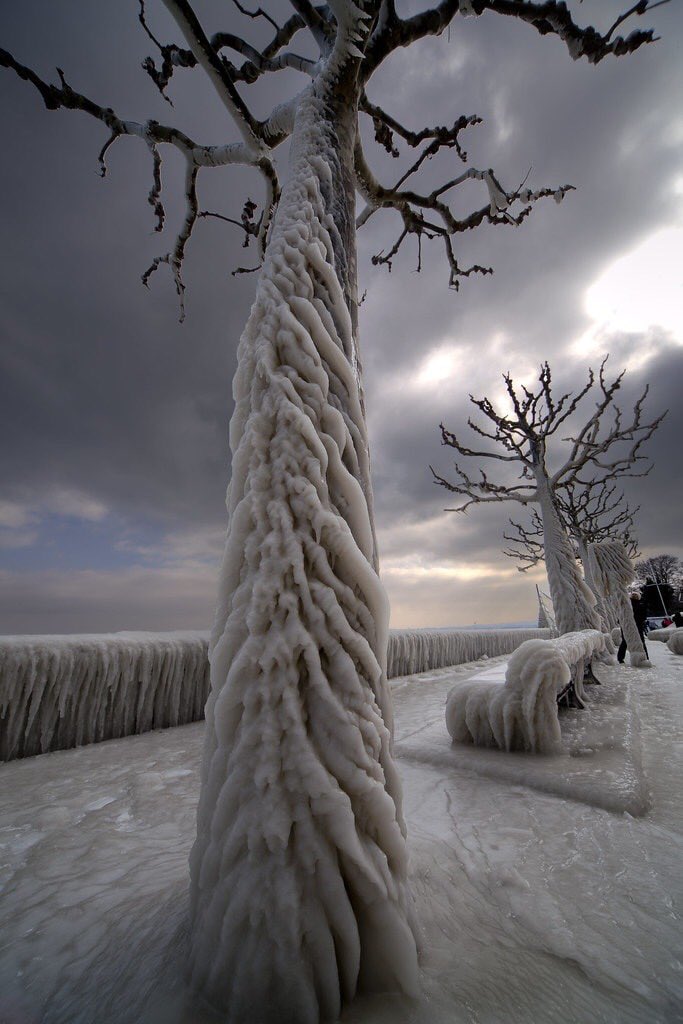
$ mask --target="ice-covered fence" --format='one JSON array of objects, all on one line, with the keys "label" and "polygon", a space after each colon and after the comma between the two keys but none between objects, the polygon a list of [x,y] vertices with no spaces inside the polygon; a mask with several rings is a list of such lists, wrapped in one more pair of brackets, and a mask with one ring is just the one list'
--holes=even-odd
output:
[{"label": "ice-covered fence", "polygon": [[[201,720],[209,686],[207,632],[186,631],[173,633],[123,633],[75,636],[32,636],[0,637],[0,761]],[[411,674],[489,656],[510,653],[528,638],[548,636],[548,630],[509,629],[474,631],[442,630],[390,631],[388,655],[389,676]]]},{"label": "ice-covered fence", "polygon": [[526,641],[514,652],[509,661],[504,681],[470,679],[458,683],[449,691],[446,707],[446,724],[453,741],[462,743],[539,753],[553,753],[559,748],[561,738],[557,706],[558,697],[570,686],[573,666],[603,650],[605,646],[605,636],[595,629],[561,635],[555,639]]},{"label": "ice-covered fence", "polygon": [[483,656],[492,657],[509,654],[529,639],[542,639],[550,637],[550,629],[529,628],[525,629],[454,630],[391,630],[389,640],[387,674],[389,678],[417,673],[476,660]]},{"label": "ice-covered fence", "polygon": [[55,636],[30,636],[0,637],[0,760],[7,760],[196,721],[202,717],[209,684],[207,651],[208,633],[188,632],[165,633],[128,633]]}]

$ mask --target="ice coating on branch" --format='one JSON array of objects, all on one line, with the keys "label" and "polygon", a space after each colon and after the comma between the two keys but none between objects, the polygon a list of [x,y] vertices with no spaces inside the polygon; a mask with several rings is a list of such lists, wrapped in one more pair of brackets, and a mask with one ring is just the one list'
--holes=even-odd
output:
[{"label": "ice coating on branch", "polygon": [[4,761],[191,722],[202,718],[209,685],[207,653],[208,634],[189,631],[168,633],[131,632],[61,636],[0,636],[0,760]]},{"label": "ice coating on branch", "polygon": [[598,631],[583,631],[548,640],[529,640],[522,644],[510,658],[504,683],[473,679],[457,683],[449,693],[446,706],[446,726],[454,742],[493,747],[508,751],[516,750],[548,754],[558,751],[561,738],[556,699],[569,687],[573,666],[582,664],[604,649],[605,637]]},{"label": "ice coating on branch", "polygon": [[668,649],[673,653],[677,655],[683,655],[683,628],[676,628],[671,634],[668,640],[667,645]]},{"label": "ice coating on branch", "polygon": [[480,12],[477,11],[474,6],[473,0],[460,0],[459,7],[459,12],[461,16],[466,17],[478,16]]},{"label": "ice coating on branch", "polygon": [[605,541],[588,545],[588,558],[591,574],[598,589],[608,605],[612,607],[619,623],[629,652],[630,662],[634,667],[651,667],[638,631],[627,589],[634,577],[634,571],[632,563],[623,544],[618,541]]},{"label": "ice coating on branch", "polygon": [[538,611],[537,624],[539,628],[549,629],[550,627],[546,610],[539,596],[538,603]]},{"label": "ice coating on branch", "polygon": [[229,524],[211,652],[211,676],[197,838],[191,857],[192,936],[190,962],[192,984],[220,1011],[225,1022],[314,1024],[334,1017],[359,988],[417,991],[417,961],[406,880],[407,860],[399,781],[391,754],[391,714],[386,676],[388,602],[373,565],[373,534],[366,496],[358,480],[367,475],[367,438],[359,391],[351,320],[340,281],[335,252],[333,145],[326,135],[322,102],[311,93],[299,105],[290,158],[291,176],[281,198],[251,314],[240,343],[231,434],[233,468],[228,497]]},{"label": "ice coating on branch", "polygon": [[328,61],[328,71],[333,75],[337,74],[346,61],[348,57],[363,59],[363,52],[354,44],[363,42],[368,33],[369,28],[368,23],[372,16],[351,0],[329,0],[329,6],[333,13],[337,24],[337,28],[334,47]]}]

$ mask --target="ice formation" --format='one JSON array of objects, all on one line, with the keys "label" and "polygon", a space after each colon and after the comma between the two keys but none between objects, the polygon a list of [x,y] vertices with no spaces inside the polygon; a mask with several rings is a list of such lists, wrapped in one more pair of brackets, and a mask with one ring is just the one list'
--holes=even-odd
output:
[{"label": "ice formation", "polygon": [[667,643],[675,629],[675,627],[667,627],[663,628],[650,630],[647,634],[648,641],[653,640]]},{"label": "ice formation", "polygon": [[476,660],[484,656],[493,657],[511,653],[526,640],[547,638],[551,635],[549,629],[524,629],[458,630],[392,630],[389,637],[387,674],[389,678],[413,674]]},{"label": "ice formation", "polygon": [[12,636],[0,638],[0,760],[8,760],[190,722],[202,717],[209,686],[206,634],[188,631],[171,633],[126,633],[73,636]]},{"label": "ice formation", "polygon": [[604,598],[607,605],[611,606],[623,632],[632,665],[636,667],[650,667],[636,624],[627,588],[634,578],[633,565],[622,543],[618,541],[605,541],[588,545],[588,560],[596,586]]},{"label": "ice formation", "polygon": [[536,477],[539,499],[539,507],[543,523],[544,552],[549,586],[559,634],[588,630],[600,629],[601,624],[594,595],[580,573],[569,538],[558,513],[547,477],[545,466],[541,464]]},{"label": "ice formation", "polygon": [[190,966],[193,986],[230,1022],[317,1024],[320,1018],[333,1020],[358,989],[417,991],[417,954],[407,882],[407,858],[399,779],[391,754],[392,714],[386,676],[388,605],[375,566],[366,435],[353,324],[344,287],[354,275],[343,232],[353,232],[352,189],[338,156],[354,138],[353,118],[336,111],[333,130],[324,104],[322,75],[298,105],[290,153],[290,177],[280,200],[250,317],[239,345],[231,427],[232,477],[228,495],[229,524],[211,652],[211,692],[208,700],[197,834],[190,861],[192,928]]},{"label": "ice formation", "polygon": [[[204,717],[204,707],[209,690],[208,633],[188,631],[171,633],[130,633],[59,636],[0,636],[0,761],[52,751],[196,721]],[[390,630],[388,646],[388,676],[394,676],[457,664],[480,657],[508,653],[529,637],[550,635],[544,630],[475,630]]]},{"label": "ice formation", "polygon": [[540,594],[539,593],[538,612],[537,624],[539,628],[549,629],[550,625],[545,607],[540,598]]},{"label": "ice formation", "polygon": [[[543,452],[532,445],[531,449],[533,458],[539,508],[543,526],[544,558],[557,629],[560,635],[589,630],[601,630],[602,624],[595,596],[581,575],[572,546],[557,509],[547,471]],[[579,701],[585,696],[583,685],[585,664],[578,660],[572,667],[574,688]],[[609,661],[614,660],[611,652],[603,645],[600,656]]]},{"label": "ice formation", "polygon": [[[596,568],[590,554],[589,545],[578,531],[573,534],[583,569],[585,580],[595,597],[597,610],[602,620],[603,630],[611,635],[612,630],[618,626],[618,616],[612,602],[606,599],[602,593],[595,577]],[[619,637],[615,642],[618,646],[620,642],[620,632]]]},{"label": "ice formation", "polygon": [[673,631],[669,637],[667,644],[668,649],[673,653],[677,655],[683,655],[683,628],[678,628]]},{"label": "ice formation", "polygon": [[509,661],[504,683],[474,678],[457,684],[449,691],[446,707],[446,726],[454,742],[540,753],[553,753],[559,748],[561,738],[556,699],[569,687],[574,665],[582,664],[604,649],[605,637],[600,631],[592,630],[565,634],[553,640],[528,640],[514,652]]}]

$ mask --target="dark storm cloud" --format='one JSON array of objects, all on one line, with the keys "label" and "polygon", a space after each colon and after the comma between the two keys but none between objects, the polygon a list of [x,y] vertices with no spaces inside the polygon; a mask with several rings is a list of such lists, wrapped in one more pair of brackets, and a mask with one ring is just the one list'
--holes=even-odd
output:
[{"label": "dark storm cloud", "polygon": [[[361,289],[369,287],[361,321],[380,538],[393,602],[407,622],[416,603],[434,617],[440,602],[449,601],[454,622],[458,576],[427,582],[409,566],[481,567],[482,609],[505,606],[520,593],[499,553],[506,512],[492,508],[465,518],[441,515],[448,495],[436,490],[426,466],[439,458],[437,423],[461,421],[468,392],[492,393],[504,369],[527,375],[545,358],[561,362],[563,379],[572,387],[583,379],[587,362],[570,348],[591,323],[584,308],[584,291],[608,263],[681,213],[672,186],[681,173],[680,65],[681,9],[673,4],[651,15],[664,39],[632,56],[593,67],[571,61],[564,46],[508,19],[490,15],[460,21],[448,36],[426,41],[420,52],[401,51],[371,85],[371,95],[412,127],[451,121],[461,113],[479,113],[486,121],[462,138],[474,165],[494,168],[506,186],[518,183],[531,165],[530,185],[577,185],[561,205],[545,199],[521,228],[485,228],[461,239],[461,262],[493,264],[495,276],[467,279],[458,295],[448,291],[446,267],[435,242],[426,247],[423,274],[415,275],[416,251],[407,246],[390,275],[370,265],[370,255],[392,244],[398,227],[389,215],[374,216],[360,236]],[[122,535],[137,576],[62,578],[72,609],[54,629],[105,628],[130,621],[122,611],[127,586],[140,595],[139,626],[190,625],[185,593],[209,595],[198,604],[211,607],[210,576],[187,550],[215,559],[223,518],[223,494],[228,477],[227,434],[236,346],[253,295],[254,277],[229,277],[232,267],[255,261],[232,228],[200,222],[186,257],[187,321],[180,327],[173,286],[163,266],[145,291],[138,278],[154,256],[168,249],[182,214],[180,162],[170,153],[164,162],[164,194],[170,227],[159,237],[146,199],[151,183],[150,156],[137,140],[120,140],[110,153],[108,179],[97,178],[96,155],[107,133],[82,114],[46,112],[28,85],[2,73],[0,113],[5,149],[0,165],[4,246],[0,249],[2,494],[27,543],[42,513],[32,512],[49,493],[72,493],[102,504],[135,532],[136,523],[156,531],[158,541],[145,552]],[[225,142],[235,137],[223,110],[199,74],[177,72],[171,110],[138,67],[149,51],[133,0],[124,5],[36,2],[14,6],[0,42],[49,78],[58,62],[74,87],[130,117],[174,122],[203,142]],[[644,505],[642,544],[677,546],[676,444],[680,435],[681,348],[662,342],[647,361],[629,375],[628,388],[651,381],[652,403],[673,410],[651,446],[657,466],[647,481],[631,481],[628,496]],[[204,174],[201,204],[237,217],[246,194],[260,200],[260,184],[246,172],[228,169]],[[60,578],[26,574],[8,629],[31,629],[32,592],[59,597]],[[444,346],[458,354],[445,380],[416,382],[430,352]],[[612,337],[614,368],[648,340],[637,332]],[[622,3],[577,6],[577,19],[609,24]],[[289,77],[258,86],[261,112],[297,80]],[[396,179],[398,163],[379,151],[372,164],[387,181]],[[453,154],[426,170],[427,184],[453,174]],[[200,11],[210,30],[223,26],[223,5],[213,3]],[[464,187],[462,212],[484,201],[480,182]],[[151,8],[159,35],[175,37],[165,11]],[[156,572],[165,572],[182,594],[170,602]],[[98,593],[104,604],[94,617],[87,616]],[[501,567],[498,582],[484,574],[495,563]],[[18,575],[4,583],[18,594]]]}]

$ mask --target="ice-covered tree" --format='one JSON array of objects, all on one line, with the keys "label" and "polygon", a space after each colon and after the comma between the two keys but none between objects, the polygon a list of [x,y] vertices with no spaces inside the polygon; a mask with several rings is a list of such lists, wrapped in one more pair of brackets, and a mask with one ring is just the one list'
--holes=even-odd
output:
[{"label": "ice-covered tree", "polygon": [[644,593],[646,604],[651,614],[656,615],[664,613],[666,616],[680,597],[680,593],[683,586],[683,562],[676,556],[669,553],[664,553],[638,561],[634,567],[636,578]]},{"label": "ice-covered tree", "polygon": [[[503,376],[510,410],[498,412],[488,398],[476,399],[470,395],[470,401],[486,419],[483,426],[468,418],[468,425],[477,435],[494,444],[493,450],[473,449],[462,443],[456,435],[441,425],[442,443],[470,460],[498,460],[517,472],[516,479],[492,480],[483,468],[477,480],[455,463],[456,480],[448,480],[432,469],[436,482],[464,499],[453,511],[465,512],[474,504],[509,502],[535,506],[540,533],[551,596],[559,632],[601,628],[594,595],[581,576],[561,505],[573,493],[579,494],[589,487],[594,496],[609,496],[610,481],[621,475],[633,475],[646,457],[640,451],[664,417],[645,422],[643,408],[648,389],[636,401],[631,419],[626,423],[614,399],[624,378],[623,372],[610,382],[605,378],[605,359],[596,377],[590,369],[587,382],[578,392],[554,396],[549,363],[542,364],[537,386],[533,391],[523,385],[516,387],[509,373]],[[558,428],[580,419],[579,405],[596,388],[598,393],[595,410],[573,436],[557,438]]]},{"label": "ice-covered tree", "polygon": [[[555,491],[556,505],[582,565],[585,579],[595,596],[606,628],[612,629],[618,624],[612,606],[606,603],[592,577],[588,549],[589,544],[610,540],[620,541],[630,559],[637,557],[638,545],[635,536],[634,518],[639,509],[632,509],[627,503],[623,492],[617,490],[616,484],[604,480],[581,483],[570,481],[566,486]],[[524,573],[544,560],[543,523],[537,508],[533,508],[528,521],[524,523],[509,519],[512,532],[502,534],[511,546],[502,553],[519,561],[518,570]],[[649,468],[643,472],[633,474],[639,476],[648,474]]]},{"label": "ice-covered tree", "polygon": [[677,556],[670,554],[660,554],[635,562],[634,569],[636,577],[643,583],[648,581],[662,586],[679,587],[683,584],[683,564]]},{"label": "ice-covered tree", "polygon": [[597,543],[590,543],[586,552],[586,561],[590,568],[591,577],[606,606],[613,610],[627,645],[632,665],[636,667],[651,667],[635,619],[628,591],[634,577],[634,567],[623,544],[615,540],[604,540]]},{"label": "ice-covered tree", "polygon": [[[511,17],[564,43],[571,57],[597,63],[607,56],[629,53],[654,38],[651,30],[617,34],[624,19],[658,5],[641,0],[604,32],[578,26],[566,5],[554,0],[444,0],[422,11],[400,14],[392,0],[293,1],[285,19],[235,3],[231,13],[269,36],[252,42],[233,23],[211,33],[188,0],[163,0],[178,29],[177,41],[161,42],[142,0],[139,18],[156,52],[142,65],[163,96],[177,78],[197,69],[207,77],[227,112],[226,135],[207,145],[166,121],[130,119],[78,92],[60,71],[55,85],[2,49],[0,63],[37,89],[48,109],[79,110],[103,123],[109,133],[99,157],[104,175],[107,149],[123,137],[136,137],[149,150],[152,172],[149,202],[163,230],[162,150],[170,146],[184,159],[186,214],[176,241],[143,274],[145,284],[163,264],[171,271],[184,313],[183,261],[190,236],[203,215],[197,184],[211,168],[240,164],[252,167],[264,183],[261,203],[246,201],[240,217],[217,214],[242,229],[245,244],[256,242],[258,278],[255,301],[239,346],[231,436],[232,476],[228,498],[229,523],[211,651],[212,690],[208,705],[197,840],[191,858],[192,941],[189,960],[193,983],[231,1021],[310,1022],[333,1017],[359,987],[416,991],[418,964],[407,889],[406,848],[399,781],[391,757],[391,711],[386,682],[387,603],[379,578],[358,341],[356,227],[379,211],[391,211],[401,224],[395,244],[373,260],[388,267],[407,238],[443,245],[449,285],[490,268],[461,264],[459,237],[483,224],[518,226],[541,197],[562,198],[568,188],[505,187],[489,167],[449,168],[441,186],[420,188],[419,171],[437,154],[467,163],[460,135],[480,120],[444,104],[442,125],[409,128],[372,100],[371,77],[395,51],[456,26],[460,15]],[[250,87],[285,68],[300,74],[302,86],[262,118],[254,115]],[[411,159],[389,184],[380,182],[367,155],[374,140],[392,156],[413,151]],[[468,213],[455,212],[462,185],[480,181],[483,201]],[[283,187],[276,149],[291,141]],[[357,216],[357,193],[365,205]]]}]

